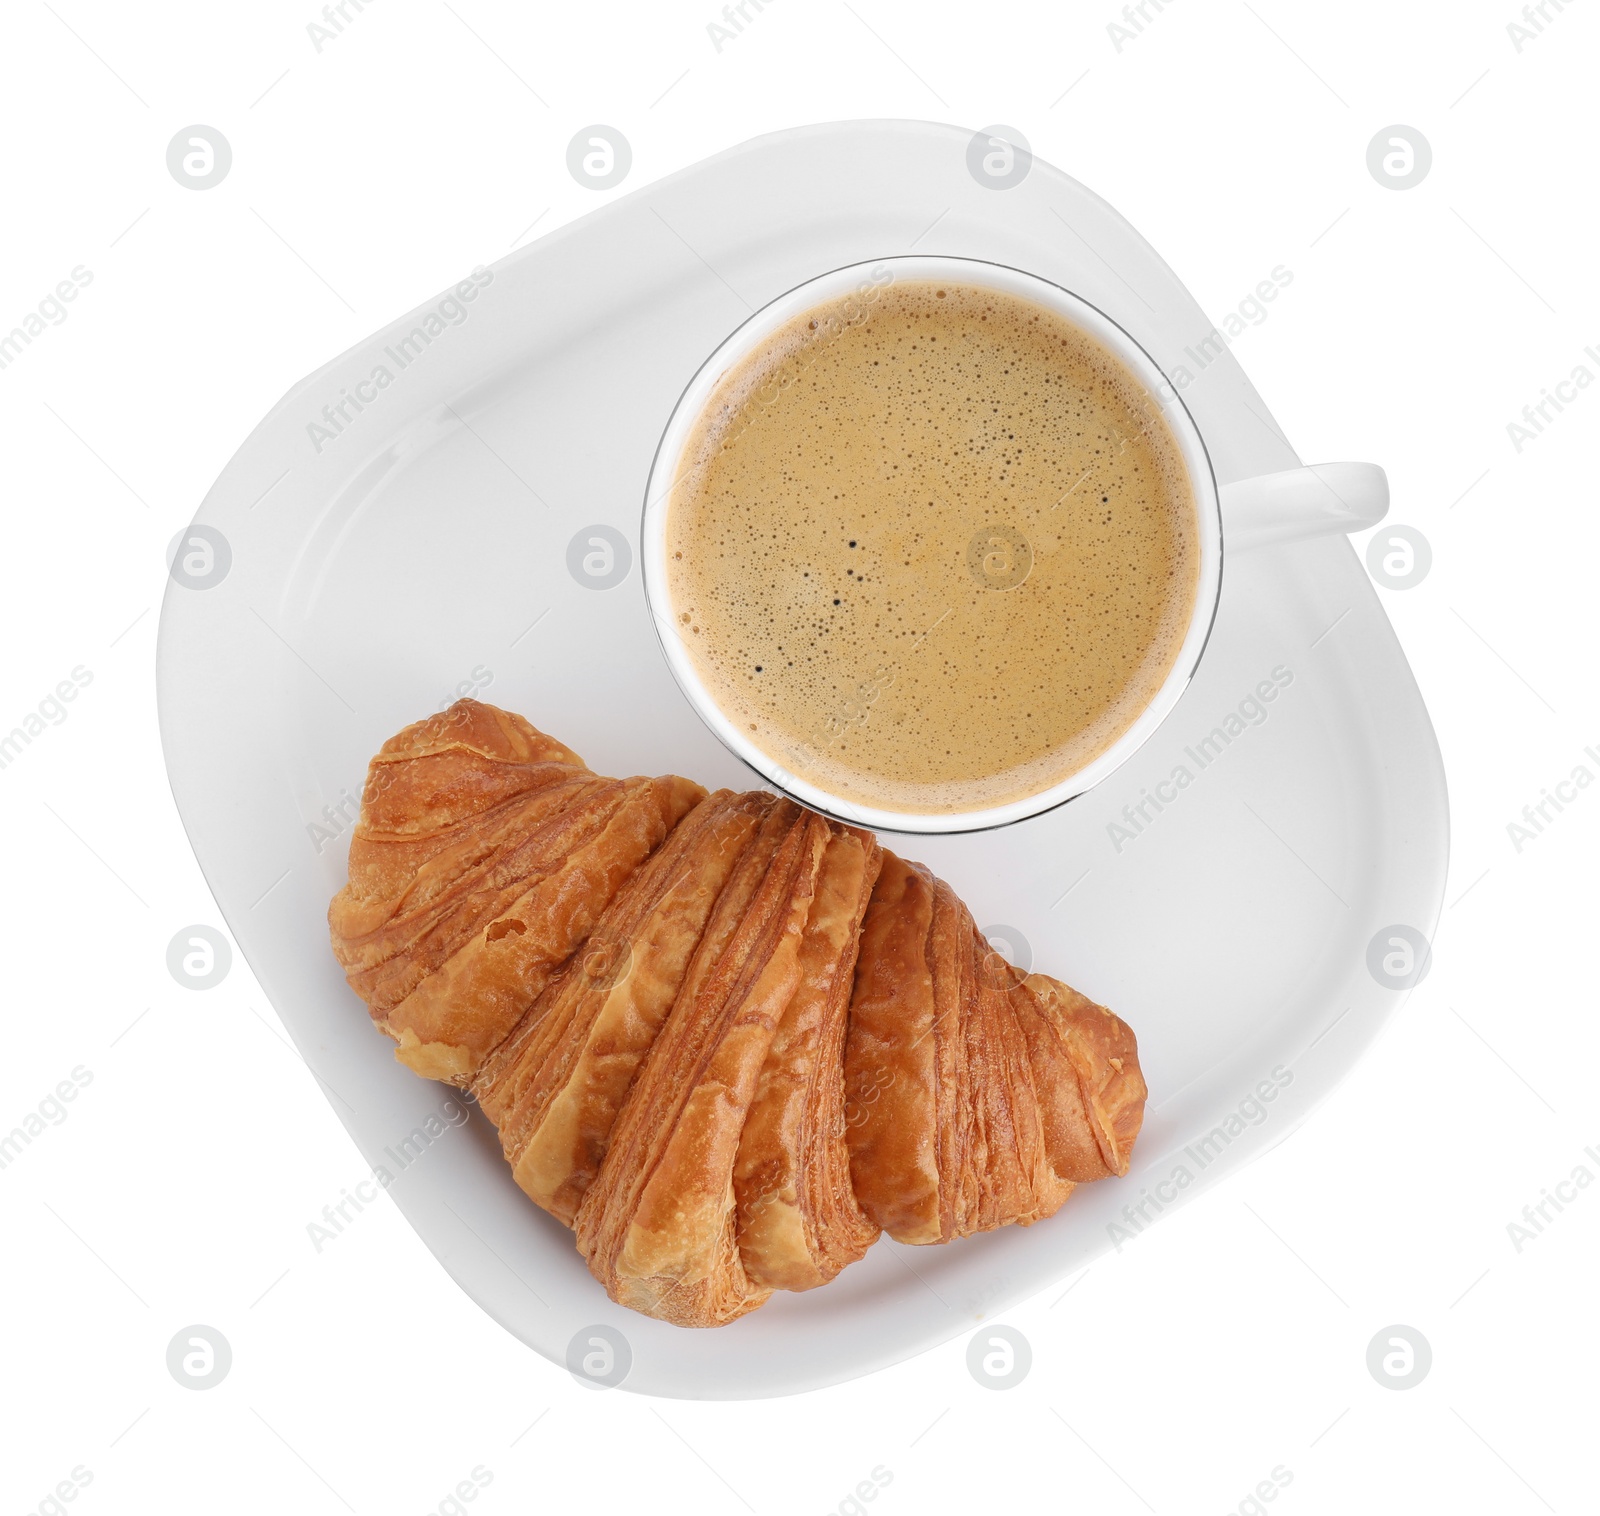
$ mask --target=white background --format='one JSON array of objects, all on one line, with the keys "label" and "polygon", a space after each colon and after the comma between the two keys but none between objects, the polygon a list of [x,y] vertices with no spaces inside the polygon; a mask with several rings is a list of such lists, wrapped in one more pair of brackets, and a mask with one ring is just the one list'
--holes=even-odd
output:
[{"label": "white background", "polygon": [[[82,265],[93,281],[0,375],[6,541],[0,730],[9,730],[80,664],[93,682],[0,776],[8,976],[0,1133],[23,1121],[76,1066],[93,1079],[0,1176],[0,1492],[6,1512],[37,1512],[78,1467],[75,1512],[436,1512],[475,1467],[493,1476],[467,1509],[832,1512],[878,1467],[877,1511],[1289,1512],[1594,1510],[1597,1184],[1517,1251],[1507,1227],[1580,1164],[1600,1179],[1593,868],[1600,788],[1587,790],[1519,853],[1506,828],[1600,744],[1593,666],[1597,391],[1589,389],[1518,453],[1506,426],[1581,363],[1600,378],[1600,308],[1594,298],[1597,12],[1569,2],[1517,50],[1511,0],[1311,7],[1282,0],[1171,0],[1117,50],[1106,4],[963,6],[943,0],[772,0],[717,51],[711,0],[534,8],[493,0],[373,0],[317,52],[312,1],[242,5],[9,0],[5,13],[0,333]],[[1265,1161],[1006,1319],[1033,1343],[1032,1374],[1004,1393],[974,1383],[960,1341],[867,1380],[786,1401],[697,1405],[591,1392],[510,1338],[461,1294],[385,1200],[318,1254],[306,1226],[365,1170],[242,961],[210,992],[180,989],[163,960],[178,927],[219,919],[180,830],[157,743],[152,670],[165,547],[254,422],[304,372],[508,249],[751,135],[809,121],[882,116],[1007,124],[1132,219],[1218,321],[1279,264],[1294,282],[1234,348],[1303,458],[1373,458],[1391,471],[1395,519],[1422,531],[1435,558],[1420,586],[1382,593],[1432,711],[1450,775],[1454,858],[1432,973],[1341,1091]],[[635,157],[621,190],[584,190],[565,170],[568,139],[595,121],[621,129]],[[234,1367],[214,1390],[180,1388],[165,1368],[167,1341],[192,1322],[226,1334]],[[180,188],[165,167],[168,140],[194,122],[226,134],[234,166],[214,190]],[[1419,187],[1396,193],[1368,174],[1367,143],[1394,122],[1426,134],[1435,163]],[[1427,1336],[1434,1366],[1415,1389],[1383,1388],[1365,1367],[1373,1334],[1398,1322]],[[1271,1506],[1245,1503],[1279,1469]]]}]

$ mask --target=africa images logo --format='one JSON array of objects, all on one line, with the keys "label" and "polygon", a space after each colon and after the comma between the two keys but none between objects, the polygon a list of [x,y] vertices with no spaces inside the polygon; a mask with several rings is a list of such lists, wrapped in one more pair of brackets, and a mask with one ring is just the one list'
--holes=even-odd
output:
[{"label": "africa images logo", "polygon": [[451,327],[459,327],[468,319],[471,304],[494,279],[493,271],[479,265],[447,295],[423,314],[410,330],[384,346],[383,355],[387,362],[378,362],[367,376],[341,388],[339,398],[324,405],[318,418],[306,423],[306,433],[315,453],[321,454],[326,446],[340,436],[395,383],[398,375],[410,367]]}]

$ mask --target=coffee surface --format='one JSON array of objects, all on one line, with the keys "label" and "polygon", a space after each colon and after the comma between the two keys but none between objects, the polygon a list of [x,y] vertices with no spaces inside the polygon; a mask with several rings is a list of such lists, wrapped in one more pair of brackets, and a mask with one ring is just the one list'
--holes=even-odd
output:
[{"label": "coffee surface", "polygon": [[1011,294],[955,282],[894,282],[806,311],[722,375],[685,446],[668,506],[666,552],[670,612],[713,699],[742,732],[792,773],[845,800],[903,813],[948,814],[1005,804],[1051,788],[1106,750],[1132,725],[1170,673],[1191,620],[1200,563],[1196,506],[1177,440],[1138,380],[1099,342],[1053,312]]}]

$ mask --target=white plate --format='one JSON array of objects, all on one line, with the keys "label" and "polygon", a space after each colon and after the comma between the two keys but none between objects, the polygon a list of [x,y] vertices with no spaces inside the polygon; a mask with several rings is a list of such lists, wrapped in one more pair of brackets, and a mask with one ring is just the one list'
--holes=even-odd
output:
[{"label": "white plate", "polygon": [[[450,1094],[397,1065],[330,955],[324,912],[346,869],[343,806],[358,796],[368,758],[388,735],[469,687],[549,730],[605,774],[682,772],[710,785],[753,782],[695,716],[667,672],[645,610],[636,560],[643,485],[671,406],[700,363],[752,309],[824,269],[914,249],[1006,262],[1073,289],[1123,324],[1176,379],[1212,326],[1153,250],[1108,206],[1042,162],[1014,189],[991,191],[967,173],[967,131],[919,123],[867,122],[808,128],[756,140],[617,201],[493,266],[491,283],[402,370],[388,353],[438,301],[353,349],[290,391],[235,455],[197,515],[231,544],[231,571],[211,589],[168,586],[158,672],[162,735],[174,793],[198,859],[240,947],[367,1160],[376,1166]],[[1230,561],[1215,633],[1199,674],[1161,733],[1103,786],[1060,810],[1001,832],[890,843],[940,872],[1018,954],[1116,1009],[1136,1029],[1152,1098],[1130,1176],[1082,1188],[1053,1220],[928,1250],[881,1243],[826,1289],[786,1296],[724,1329],[687,1332],[612,1306],[561,1226],[521,1196],[480,1113],[432,1144],[388,1192],[467,1293],[523,1341],[559,1363],[579,1328],[611,1322],[633,1351],[627,1388],[683,1398],[739,1398],[788,1393],[868,1373],[970,1329],[1109,1248],[1130,1204],[1152,1220],[1283,1137],[1347,1072],[1404,996],[1368,972],[1367,944],[1392,923],[1432,934],[1446,873],[1447,815],[1442,765],[1422,700],[1374,592],[1348,541],[1329,537]],[[1222,483],[1299,463],[1226,350],[1183,387]],[[583,586],[568,569],[568,543],[592,525],[611,526],[634,548],[628,576],[608,591]],[[307,427],[381,364],[395,377],[318,452]],[[1282,688],[1207,767],[1188,753],[1277,670]],[[1128,841],[1107,829],[1180,764],[1195,776]],[[1281,1071],[1259,1122],[1236,1115],[1275,1068]],[[1232,1114],[1235,1131],[1197,1144]]]}]

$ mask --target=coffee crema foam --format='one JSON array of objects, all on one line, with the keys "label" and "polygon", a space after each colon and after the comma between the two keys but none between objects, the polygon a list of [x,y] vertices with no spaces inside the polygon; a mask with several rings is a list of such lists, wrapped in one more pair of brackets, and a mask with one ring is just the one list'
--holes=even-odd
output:
[{"label": "coffee crema foam", "polygon": [[1178,441],[1143,386],[1107,348],[1059,315],[1017,295],[957,282],[901,281],[817,306],[783,326],[721,376],[682,452],[667,511],[666,554],[670,611],[711,698],[754,744],[794,775],[845,801],[908,814],[949,814],[995,807],[1049,790],[1107,750],[1132,726],[1170,674],[1191,621],[1199,573],[1198,513]]}]

